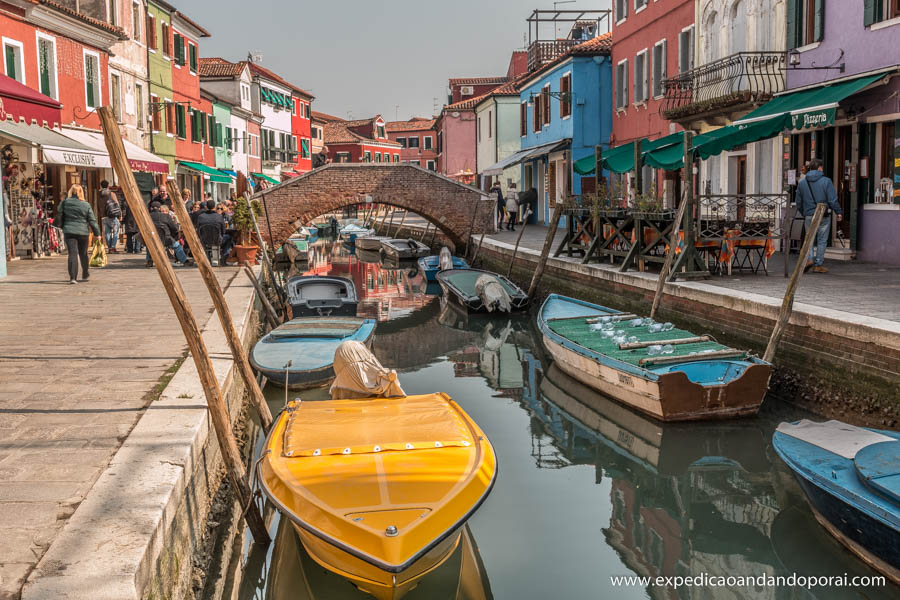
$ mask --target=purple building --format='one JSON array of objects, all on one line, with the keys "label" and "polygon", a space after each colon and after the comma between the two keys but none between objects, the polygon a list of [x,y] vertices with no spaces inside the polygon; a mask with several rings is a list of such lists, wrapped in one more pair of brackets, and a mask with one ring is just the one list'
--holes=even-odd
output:
[{"label": "purple building", "polygon": [[799,169],[803,162],[815,156],[824,160],[826,173],[835,183],[845,215],[842,223],[833,223],[831,257],[900,264],[900,99],[900,0],[786,0],[788,65],[785,93],[775,99],[790,103],[789,95],[795,100],[790,113],[796,121],[791,135],[789,169]]}]

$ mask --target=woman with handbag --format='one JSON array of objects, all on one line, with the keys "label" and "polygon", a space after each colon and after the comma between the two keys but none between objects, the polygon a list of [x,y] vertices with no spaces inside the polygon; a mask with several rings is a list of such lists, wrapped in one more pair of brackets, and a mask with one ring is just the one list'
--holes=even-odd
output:
[{"label": "woman with handbag", "polygon": [[86,282],[89,278],[89,239],[91,231],[96,236],[100,236],[101,232],[95,215],[91,207],[86,200],[82,186],[74,183],[69,190],[68,197],[61,202],[58,208],[56,225],[62,229],[68,256],[68,269],[70,284],[76,284],[79,260],[81,264],[82,276],[81,280]]}]

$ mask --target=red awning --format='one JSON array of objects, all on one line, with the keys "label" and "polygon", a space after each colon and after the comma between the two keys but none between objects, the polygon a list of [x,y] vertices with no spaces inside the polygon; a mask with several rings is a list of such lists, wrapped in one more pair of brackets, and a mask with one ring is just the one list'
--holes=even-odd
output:
[{"label": "red awning", "polygon": [[0,74],[0,120],[6,120],[11,116],[17,122],[23,119],[30,124],[34,122],[39,125],[58,126],[61,121],[61,103],[32,89],[5,75]]}]

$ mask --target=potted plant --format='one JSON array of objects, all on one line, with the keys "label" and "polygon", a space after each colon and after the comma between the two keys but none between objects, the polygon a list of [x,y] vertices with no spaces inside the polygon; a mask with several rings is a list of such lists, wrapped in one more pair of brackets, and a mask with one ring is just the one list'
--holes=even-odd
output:
[{"label": "potted plant", "polygon": [[256,259],[259,248],[254,244],[250,233],[254,223],[253,217],[262,217],[262,211],[258,200],[248,201],[242,196],[237,198],[233,210],[232,222],[233,226],[239,233],[238,242],[233,249],[239,265],[246,261],[251,264],[256,264]]}]

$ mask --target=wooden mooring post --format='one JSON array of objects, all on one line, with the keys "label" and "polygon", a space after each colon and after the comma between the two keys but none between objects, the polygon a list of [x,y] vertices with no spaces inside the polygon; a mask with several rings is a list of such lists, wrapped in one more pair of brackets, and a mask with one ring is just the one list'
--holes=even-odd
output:
[{"label": "wooden mooring post", "polygon": [[262,392],[257,383],[241,340],[239,336],[221,287],[215,275],[213,268],[186,209],[178,186],[174,180],[168,180],[166,186],[181,227],[218,314],[235,363],[249,393],[251,401],[258,415],[264,432],[268,433],[273,419]]},{"label": "wooden mooring post", "polygon": [[531,281],[527,295],[531,299],[535,292],[543,273],[546,263],[548,259],[552,243],[555,238],[561,216],[566,202],[561,200],[556,203],[553,211],[547,236],[544,242],[540,259],[537,267]]},{"label": "wooden mooring post", "polygon": [[517,238],[513,253],[508,266],[506,276],[510,277],[517,255],[518,250],[526,225],[527,220],[532,213],[529,205],[526,209],[522,224],[519,232]]},{"label": "wooden mooring post", "polygon": [[[287,306],[286,295],[283,290],[279,288],[275,271],[268,255],[265,242],[261,234],[249,196],[245,195],[244,199],[247,204],[256,235],[260,245],[260,253],[262,256],[262,262],[270,280],[271,284],[275,290],[275,294],[282,306],[283,311],[282,313],[285,318],[287,317]],[[270,242],[274,241],[272,240],[271,227],[269,228],[270,238]],[[269,221],[267,216],[267,223]]]},{"label": "wooden mooring post", "polygon": [[104,135],[105,143],[125,198],[134,216],[136,224],[153,260],[158,273],[178,319],[194,360],[205,395],[210,416],[228,473],[234,485],[237,497],[243,509],[247,523],[256,543],[267,544],[271,541],[267,529],[253,497],[246,470],[235,438],[225,400],[217,381],[209,353],[187,298],[171,264],[144,202],[127,158],[119,127],[111,108],[104,106],[97,109]]},{"label": "wooden mooring post", "polygon": [[661,268],[650,313],[650,318],[654,318],[658,309],[664,289],[665,283],[675,255],[678,242],[681,223],[687,206],[687,197],[685,192],[683,192],[681,201],[676,214],[675,219],[670,237],[669,246],[664,263]]},{"label": "wooden mooring post", "polygon": [[402,229],[404,223],[409,211],[405,210],[402,218],[399,225],[398,226],[397,233],[395,237],[399,237],[399,234]]},{"label": "wooden mooring post", "polygon": [[806,263],[819,226],[827,206],[823,203],[818,203],[817,207],[807,232],[792,274],[788,282],[780,312],[763,357],[765,361],[772,362],[778,344],[789,321],[792,311],[795,293],[805,269]]},{"label": "wooden mooring post", "polygon": [[276,328],[279,324],[279,320],[276,311],[269,301],[264,290],[254,274],[248,262],[245,261],[242,266],[245,273],[250,280],[259,297],[265,313],[268,322],[271,328]]}]

